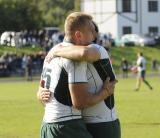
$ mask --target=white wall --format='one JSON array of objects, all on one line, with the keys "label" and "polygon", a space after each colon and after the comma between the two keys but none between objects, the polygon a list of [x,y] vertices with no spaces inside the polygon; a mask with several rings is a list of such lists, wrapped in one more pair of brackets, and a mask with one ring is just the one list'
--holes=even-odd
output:
[{"label": "white wall", "polygon": [[99,29],[100,32],[105,33],[112,32],[112,35],[115,36],[116,36],[117,32],[117,15],[115,14],[116,8],[116,0],[83,0],[81,3],[81,11],[84,11],[92,15],[93,17],[93,18],[98,25]]},{"label": "white wall", "polygon": [[160,34],[160,0],[158,0],[158,8],[159,12],[158,13],[156,12],[148,12],[148,0],[142,0],[142,5],[144,5],[142,11],[142,16],[143,14],[142,19],[142,33],[143,35],[148,34],[148,27],[152,26],[156,26],[159,27],[159,36]]},{"label": "white wall", "polygon": [[[159,36],[160,34],[160,0],[158,0],[158,4],[159,4],[158,8],[159,12],[158,13],[156,12],[148,12],[148,0],[137,0],[138,2],[138,13],[137,18],[136,17],[136,0],[132,0],[132,7],[131,9],[132,13],[126,13],[116,14],[116,0],[82,0],[81,3],[81,10],[90,14],[94,17],[94,19],[97,23],[99,27],[100,32],[106,33],[111,32],[112,36],[114,37],[121,36],[122,34],[122,30],[123,26],[131,26],[132,28],[132,33],[140,34],[144,35],[148,33],[148,27],[151,26],[158,26],[159,28]],[[122,0],[118,0],[118,12],[122,12]],[[142,7],[140,7],[140,2],[143,2],[141,3]],[[137,21],[136,23],[136,19],[137,19]],[[141,15],[142,13],[142,17]]]},{"label": "white wall", "polygon": [[117,34],[120,38],[123,34],[122,30],[123,32],[123,27],[126,26],[131,26],[132,28],[132,33],[137,34],[139,34],[139,24],[135,22],[129,20],[121,16],[118,16],[118,27]]},{"label": "white wall", "polygon": [[[132,28],[132,33],[138,34],[140,35],[144,35],[148,34],[148,28],[151,26],[155,26],[159,27],[159,36],[160,34],[160,0],[158,0],[158,6],[159,12],[148,12],[148,0],[138,0],[138,19],[136,23],[136,13],[123,13],[122,14],[118,16],[117,22],[118,26],[117,35],[120,36],[122,35],[122,30],[123,26],[131,26]],[[134,12],[136,11],[136,5],[135,0],[132,0],[132,9],[130,9]],[[121,1],[122,0],[119,0],[118,3],[119,8],[118,6],[119,11],[122,11],[121,6],[122,8]],[[124,18],[127,17],[130,18],[128,19]],[[125,17],[120,16],[122,15],[125,16]],[[130,19],[133,20],[134,21],[130,21]]]},{"label": "white wall", "polygon": [[116,2],[116,0],[81,0],[81,10],[87,12],[100,14],[98,13],[107,13],[107,14],[111,12],[115,12],[116,8],[115,6]]},{"label": "white wall", "polygon": [[132,28],[132,33],[139,34],[139,30],[138,19],[137,17],[138,13],[136,13],[136,0],[131,0],[131,12],[129,13],[123,13],[122,10],[122,0],[119,0],[118,3],[118,11],[121,13],[119,13],[117,21],[118,21],[118,25],[117,36],[121,37],[123,34],[123,27],[126,26],[131,26]]},{"label": "white wall", "polygon": [[98,24],[100,32],[105,33],[111,33],[112,35],[112,37],[116,37],[117,35],[117,26],[118,28],[117,21],[117,16],[115,13],[108,21],[100,24]]}]

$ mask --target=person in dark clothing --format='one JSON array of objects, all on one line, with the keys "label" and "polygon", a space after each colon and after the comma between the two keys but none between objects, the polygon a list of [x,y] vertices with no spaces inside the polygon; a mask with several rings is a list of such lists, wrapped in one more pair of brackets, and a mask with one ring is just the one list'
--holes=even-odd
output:
[{"label": "person in dark clothing", "polygon": [[32,70],[33,64],[31,55],[29,55],[27,60],[26,73],[27,79],[28,81],[32,81]]},{"label": "person in dark clothing", "polygon": [[128,66],[129,68],[128,61],[124,58],[122,58],[121,65],[122,74],[123,78],[128,78]]}]

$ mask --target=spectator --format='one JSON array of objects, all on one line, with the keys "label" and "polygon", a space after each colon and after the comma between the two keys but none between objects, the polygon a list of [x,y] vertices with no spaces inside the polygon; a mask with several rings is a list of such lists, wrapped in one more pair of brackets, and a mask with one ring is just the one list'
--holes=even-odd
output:
[{"label": "spectator", "polygon": [[128,61],[124,58],[122,58],[121,64],[122,74],[123,78],[128,78],[128,66],[129,68]]},{"label": "spectator", "polygon": [[32,81],[32,68],[33,64],[32,63],[32,59],[31,55],[28,55],[27,60],[27,65],[26,72],[26,76],[28,81]]},{"label": "spectator", "polygon": [[158,60],[154,59],[152,61],[152,70],[155,71],[157,70],[157,61]]}]

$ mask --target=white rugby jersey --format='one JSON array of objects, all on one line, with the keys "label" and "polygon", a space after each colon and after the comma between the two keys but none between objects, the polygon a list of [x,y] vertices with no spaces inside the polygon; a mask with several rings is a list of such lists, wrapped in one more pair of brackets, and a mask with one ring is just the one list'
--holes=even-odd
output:
[{"label": "white rugby jersey", "polygon": [[[42,77],[41,77],[44,81],[45,79],[45,87],[51,91],[51,96],[50,100],[45,106],[45,111],[43,119],[43,121],[48,123],[64,121],[69,120],[82,118],[82,116],[81,111],[74,108],[73,108],[70,95],[68,84],[69,83],[87,82],[87,78],[86,74],[87,64],[86,62],[74,62],[65,58],[57,57],[58,58],[54,58],[49,64],[47,63],[44,64],[43,68]],[[72,44],[64,43],[67,45],[71,45]]]},{"label": "white rugby jersey", "polygon": [[[91,46],[98,48],[100,53],[101,53],[101,58],[97,61],[91,64],[89,62],[87,65],[87,77],[89,86],[89,90],[91,93],[95,93],[100,90],[102,86],[104,81],[106,80],[107,76],[109,76],[111,81],[114,80],[115,80],[115,74],[112,67],[108,53],[105,49],[105,48],[101,46],[96,44],[92,44]],[[91,123],[108,122],[113,121],[117,119],[116,110],[115,111],[114,100],[114,95],[112,95],[103,101],[91,107],[84,109],[82,112],[83,117],[85,122],[87,123]]]},{"label": "white rugby jersey", "polygon": [[142,56],[141,56],[137,59],[138,71],[142,71],[146,69],[146,61],[144,57]]}]

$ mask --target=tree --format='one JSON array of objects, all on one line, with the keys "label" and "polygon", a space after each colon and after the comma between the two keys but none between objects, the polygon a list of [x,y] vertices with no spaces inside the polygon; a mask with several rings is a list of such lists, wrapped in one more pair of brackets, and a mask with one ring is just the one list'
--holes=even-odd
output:
[{"label": "tree", "polygon": [[39,3],[39,7],[42,13],[42,16],[44,20],[44,26],[56,26],[60,27],[60,26],[62,27],[64,23],[64,21],[66,17],[69,12],[74,10],[74,1],[72,0],[47,0],[43,1],[45,0],[40,0]]},{"label": "tree", "polygon": [[64,21],[69,12],[74,10],[74,4],[75,4],[73,0],[0,0],[0,33],[2,33],[4,31],[18,31],[26,29],[30,30],[31,29],[36,29],[41,28],[45,26],[54,26],[61,27],[64,25]]},{"label": "tree", "polygon": [[33,3],[27,0],[1,0],[0,3],[0,27],[1,25],[0,31],[2,32],[7,30],[18,31],[25,29],[29,29],[38,28],[42,26],[42,21],[41,14],[36,4]]}]

